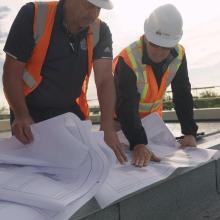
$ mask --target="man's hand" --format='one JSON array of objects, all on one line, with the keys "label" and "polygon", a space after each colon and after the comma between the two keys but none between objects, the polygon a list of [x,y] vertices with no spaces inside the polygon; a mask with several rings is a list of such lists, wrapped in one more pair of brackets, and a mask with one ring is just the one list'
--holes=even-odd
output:
[{"label": "man's hand", "polygon": [[29,112],[26,104],[25,97],[23,90],[23,86],[24,82],[23,79],[23,75],[26,64],[25,62],[22,62],[6,54],[6,59],[4,64],[3,73],[3,80],[4,90],[6,97],[11,109],[13,110],[15,116],[15,120],[12,124],[12,132],[15,137],[23,143],[25,144],[29,143],[33,140],[33,136],[31,132],[30,125],[33,122],[30,116],[29,117]]},{"label": "man's hand", "polygon": [[183,139],[181,140],[180,141],[181,147],[184,147],[182,148],[187,147],[196,147],[197,145],[195,137],[192,135],[185,135]]},{"label": "man's hand", "polygon": [[33,140],[33,134],[32,134],[30,126],[33,122],[32,118],[29,116],[21,118],[19,118],[15,119],[12,124],[12,134],[19,140],[24,144],[28,144],[32,142]]},{"label": "man's hand", "polygon": [[116,156],[119,162],[122,164],[127,161],[127,158],[121,147],[121,145],[119,141],[116,133],[112,130],[104,130],[104,139],[107,145],[112,149]]},{"label": "man's hand", "polygon": [[101,128],[104,132],[104,139],[107,144],[114,152],[117,158],[121,164],[126,161],[127,161],[127,159],[123,151],[122,151],[120,143],[116,134],[113,127],[113,119],[115,103],[115,89],[112,72],[112,60],[110,59],[98,59],[93,62],[94,75],[95,77],[95,82],[97,89],[97,93],[101,111]]},{"label": "man's hand", "polygon": [[157,162],[158,162],[161,160],[149,150],[146,145],[142,144],[139,144],[134,147],[133,156],[132,164],[135,166],[140,167],[147,166],[150,160]]}]

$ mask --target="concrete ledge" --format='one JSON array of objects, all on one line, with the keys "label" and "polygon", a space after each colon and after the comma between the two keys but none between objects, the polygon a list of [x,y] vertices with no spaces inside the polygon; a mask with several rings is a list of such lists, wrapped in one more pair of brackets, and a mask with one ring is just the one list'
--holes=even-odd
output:
[{"label": "concrete ledge", "polygon": [[[205,108],[203,109],[194,109],[194,116],[195,120],[200,121],[220,121],[220,108]],[[163,118],[165,122],[174,122],[178,121],[175,110],[170,110],[168,111],[163,111]],[[96,114],[91,113],[90,115],[91,121],[95,124],[99,124],[100,122],[100,113],[94,113]]]},{"label": "concrete ledge", "polygon": [[[175,173],[165,180],[156,183],[129,195],[126,197],[104,209],[101,209],[94,198],[85,205],[76,213],[69,220],[149,220],[160,220],[164,219],[171,220],[213,220],[220,219],[220,196],[219,192],[220,180],[220,159],[217,160],[213,160],[194,168],[183,168],[177,169]],[[213,148],[220,150],[220,143]]]},{"label": "concrete ledge", "polygon": [[90,114],[90,118],[93,124],[100,124],[100,113],[96,114]]},{"label": "concrete ledge", "polygon": [[[159,220],[163,219],[176,220],[189,220],[216,219],[220,218],[220,197],[216,188],[216,161],[212,161],[194,169],[179,170],[173,175],[164,181],[159,182],[130,195],[122,200],[102,210],[98,206],[94,199],[89,202],[69,220],[147,220]],[[215,205],[219,212],[214,212],[210,211]]]},{"label": "concrete ledge", "polygon": [[[70,220],[149,220],[163,220],[161,219],[170,220],[213,220],[220,219],[220,159],[210,161],[207,163],[197,167],[191,168],[179,169],[168,178],[164,180],[151,185],[125,197],[102,210],[94,198],[87,203],[70,218]],[[219,137],[219,133],[214,136],[208,136],[201,140],[200,143],[212,143],[211,139],[218,141],[215,137]],[[0,128],[10,129],[8,120],[2,120]],[[220,150],[220,143],[213,143],[212,146],[216,149]]]},{"label": "concrete ledge", "polygon": [[[194,109],[194,116],[197,121],[220,121],[220,108],[206,108],[202,109]],[[173,110],[169,110],[171,111],[163,111],[163,118],[165,122],[173,122],[177,121],[177,117],[175,111]],[[0,132],[6,131],[10,130],[10,124],[8,119],[3,119],[5,120],[0,120]],[[91,113],[90,116],[90,118],[94,125],[95,124],[99,124],[100,122],[100,113],[95,114]]]},{"label": "concrete ledge", "polygon": [[[122,202],[121,205],[122,219],[131,220],[142,220],[146,219],[155,220],[163,219],[176,220],[191,220],[199,219],[198,216],[210,204],[209,200],[211,200],[213,196],[215,196],[220,205],[220,197],[218,197],[218,193],[216,192],[215,175],[215,161],[200,167],[196,169],[190,170],[181,174],[180,169],[178,174],[174,175],[165,182],[161,183],[157,186],[153,187],[138,195]],[[132,211],[131,207],[135,207],[135,211]]]},{"label": "concrete ledge", "polygon": [[[205,108],[203,109],[194,109],[194,116],[195,120],[202,121],[214,121],[219,120],[220,122],[220,108]],[[177,121],[177,117],[174,109],[169,111],[163,111],[163,117],[164,121]]]},{"label": "concrete ledge", "polygon": [[12,128],[10,128],[10,123],[8,119],[2,119],[4,120],[0,120],[0,132],[8,131]]}]

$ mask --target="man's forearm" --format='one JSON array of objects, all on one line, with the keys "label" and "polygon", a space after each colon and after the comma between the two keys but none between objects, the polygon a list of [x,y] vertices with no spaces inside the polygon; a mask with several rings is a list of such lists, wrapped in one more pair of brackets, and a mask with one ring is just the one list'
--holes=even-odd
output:
[{"label": "man's forearm", "polygon": [[15,81],[16,80],[9,81],[8,79],[7,85],[4,85],[4,89],[5,95],[7,99],[11,109],[13,110],[15,117],[24,117],[28,115],[29,115],[28,110],[26,105],[24,96],[20,83]]},{"label": "man's forearm", "polygon": [[117,96],[116,109],[117,119],[120,121],[121,127],[130,144],[130,148],[133,149],[135,145],[142,144],[146,145],[148,143],[146,134],[141,122],[138,111],[140,98],[140,94],[138,92],[136,84],[136,76],[132,69],[126,64],[122,58],[121,58],[118,63],[116,67],[114,76]]},{"label": "man's forearm", "polygon": [[192,97],[190,92],[189,92],[184,95],[183,94],[176,97],[174,99],[175,108],[177,116],[181,126],[182,133],[186,135],[194,135],[195,137],[198,127],[194,121],[193,112],[193,102]]},{"label": "man's forearm", "polygon": [[115,89],[113,81],[113,78],[111,70],[112,62],[111,60],[102,59],[100,60],[95,61],[93,66],[95,75],[95,80],[100,107],[101,111],[101,128],[104,132],[104,139],[106,143],[114,152],[116,156],[120,163],[122,163],[126,161],[127,160],[125,155],[122,149],[119,141],[114,129],[113,122],[113,118],[115,102]]},{"label": "man's forearm", "polygon": [[97,92],[100,106],[101,112],[101,129],[104,130],[109,128],[113,128],[113,121],[115,102],[115,89],[113,81],[113,78],[108,81],[103,82],[102,84],[97,87]]},{"label": "man's forearm", "polygon": [[12,58],[7,55],[6,60],[4,66],[3,79],[4,91],[7,99],[9,103],[10,107],[13,111],[15,118],[12,124],[12,134],[19,140],[24,144],[27,144],[32,142],[33,141],[33,137],[30,126],[33,122],[33,121],[29,114],[27,106],[25,100],[25,98],[23,90],[23,82],[22,75],[24,70],[25,64],[25,63],[16,60]]},{"label": "man's forearm", "polygon": [[12,109],[15,115],[15,117],[24,117],[29,115],[27,106],[25,101],[25,97],[23,91],[23,83],[21,75],[22,77],[23,68],[24,64],[20,63],[19,62],[12,59],[13,58],[7,57],[4,65],[3,78],[3,83],[5,95],[7,99],[11,109]]},{"label": "man's forearm", "polygon": [[182,133],[186,135],[196,135],[197,130],[198,128],[194,120],[193,113],[193,101],[191,91],[191,87],[188,75],[188,71],[186,57],[185,55],[182,62],[177,72],[175,77],[171,83],[172,90],[173,94],[173,100],[175,107],[176,113],[181,126]]}]

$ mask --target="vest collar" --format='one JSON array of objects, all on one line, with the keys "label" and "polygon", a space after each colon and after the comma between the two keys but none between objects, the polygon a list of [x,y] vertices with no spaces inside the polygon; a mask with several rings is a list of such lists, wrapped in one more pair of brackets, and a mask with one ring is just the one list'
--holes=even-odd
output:
[{"label": "vest collar", "polygon": [[55,18],[55,24],[58,25],[63,25],[63,14],[64,0],[60,0],[57,5],[57,8]]}]

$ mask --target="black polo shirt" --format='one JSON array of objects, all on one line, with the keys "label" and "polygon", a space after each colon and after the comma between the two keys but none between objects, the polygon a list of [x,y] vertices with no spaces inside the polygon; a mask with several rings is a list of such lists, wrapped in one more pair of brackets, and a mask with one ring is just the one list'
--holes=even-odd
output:
[{"label": "black polo shirt", "polygon": [[[122,57],[119,57],[119,60],[115,70],[114,78],[116,87],[117,102],[116,103],[116,112],[124,133],[129,141],[131,149],[138,144],[148,144],[147,135],[141,123],[139,115],[139,110],[140,95],[137,89],[136,76],[132,69],[125,63]],[[177,115],[180,122],[182,133],[186,135],[196,135],[197,130],[198,128],[193,118],[193,101],[191,93],[191,86],[189,81],[187,63],[185,54],[182,62],[174,78],[171,83],[171,86],[173,94],[173,99]],[[151,61],[147,53],[146,45],[143,39],[143,50],[142,63],[149,65],[152,67],[158,86],[160,87],[164,72],[168,67],[171,62],[175,59],[177,55],[177,51],[173,48],[168,58],[160,63],[155,63]]]},{"label": "black polo shirt", "polygon": [[[78,107],[74,102],[80,95],[82,84],[88,69],[87,36],[88,28],[74,35],[69,33],[63,25],[63,0],[60,0],[58,4],[55,20],[50,42],[45,61],[43,65],[41,74],[43,79],[39,86],[30,94],[26,98],[27,103],[30,113],[36,122],[68,111],[76,113],[82,118],[83,117]],[[11,27],[4,49],[7,54],[13,56],[18,60],[23,62],[27,62],[31,56],[33,49],[35,45],[33,35],[34,9],[34,3],[26,3],[20,10]],[[104,58],[112,59],[112,40],[111,33],[106,23],[101,22],[100,29],[100,39],[93,51],[93,60]]]}]

